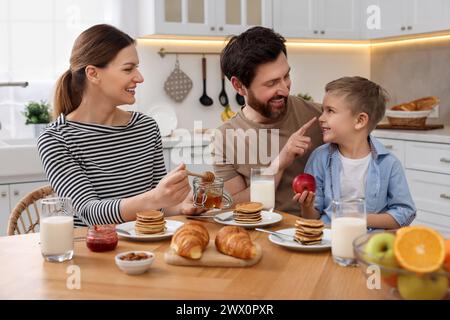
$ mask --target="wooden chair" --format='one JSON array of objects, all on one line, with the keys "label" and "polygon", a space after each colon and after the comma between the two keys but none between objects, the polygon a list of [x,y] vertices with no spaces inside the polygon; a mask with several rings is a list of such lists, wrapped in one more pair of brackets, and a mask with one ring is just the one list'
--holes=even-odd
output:
[{"label": "wooden chair", "polygon": [[[8,224],[7,235],[9,236],[19,234],[33,233],[39,231],[35,229],[39,226],[41,209],[37,202],[44,198],[51,196],[57,196],[50,185],[49,185],[37,189],[24,196],[11,213],[9,219]],[[34,211],[34,215],[31,213]],[[32,207],[34,210],[31,210]]]}]

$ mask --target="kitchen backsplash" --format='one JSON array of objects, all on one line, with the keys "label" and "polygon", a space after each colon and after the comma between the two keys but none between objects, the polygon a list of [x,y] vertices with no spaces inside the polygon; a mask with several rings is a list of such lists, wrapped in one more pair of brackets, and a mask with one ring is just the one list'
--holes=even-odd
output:
[{"label": "kitchen backsplash", "polygon": [[372,79],[380,84],[389,92],[391,99],[389,105],[393,105],[426,96],[434,95],[440,98],[439,117],[436,119],[432,118],[428,119],[428,123],[442,123],[450,126],[450,74],[448,66],[450,59],[450,43],[446,40],[432,40],[434,41],[405,43],[394,45],[390,45],[372,46],[371,53],[371,75]]},{"label": "kitchen backsplash", "polygon": [[[220,114],[223,109],[218,98],[221,88],[219,55],[206,55],[207,61],[207,94],[213,99],[214,104],[208,107],[202,106],[199,101],[203,91],[201,68],[201,61],[202,55],[179,55],[180,68],[193,80],[193,86],[190,92],[183,102],[179,103],[174,102],[164,91],[164,82],[174,68],[176,59],[175,55],[167,55],[162,59],[157,53],[161,46],[149,44],[141,40],[138,45],[140,60],[140,69],[146,81],[138,88],[137,110],[150,114],[155,106],[162,106],[166,108],[171,108],[176,112],[178,120],[178,127],[193,129],[195,120],[202,120],[204,129],[221,125]],[[362,47],[354,47],[348,48],[334,47],[288,47],[288,59],[292,69],[291,73],[292,85],[291,94],[308,93],[317,101],[322,101],[325,83],[345,75],[358,75],[370,78],[370,49]],[[216,48],[189,47],[172,45],[172,47],[164,46],[165,50],[176,51],[220,51],[222,47],[219,43]],[[237,111],[239,107],[235,99],[235,92],[228,80],[226,80],[226,91],[233,110]]]}]

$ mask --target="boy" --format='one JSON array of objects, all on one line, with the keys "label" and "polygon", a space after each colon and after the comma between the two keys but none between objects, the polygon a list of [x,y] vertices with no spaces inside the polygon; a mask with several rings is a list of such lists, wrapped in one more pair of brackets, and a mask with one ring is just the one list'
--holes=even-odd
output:
[{"label": "boy", "polygon": [[409,225],[415,217],[416,210],[410,194],[406,178],[401,164],[398,159],[370,134],[377,124],[384,116],[387,97],[386,91],[378,85],[362,77],[343,77],[327,84],[325,88],[326,92],[323,103],[323,112],[318,121],[322,129],[324,145],[317,148],[310,157],[305,168],[305,172],[315,176],[317,188],[315,193],[306,191],[296,194],[293,199],[300,203],[302,217],[312,219],[321,219],[326,223],[331,223],[332,205],[333,199],[342,201],[360,198],[364,198],[366,203],[367,219],[367,227],[372,228],[393,229]]}]

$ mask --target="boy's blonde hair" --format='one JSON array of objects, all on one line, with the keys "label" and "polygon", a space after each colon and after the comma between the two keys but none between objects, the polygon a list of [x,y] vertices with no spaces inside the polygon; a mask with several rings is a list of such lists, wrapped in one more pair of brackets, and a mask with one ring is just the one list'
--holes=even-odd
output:
[{"label": "boy's blonde hair", "polygon": [[388,100],[388,95],[387,91],[377,84],[363,77],[356,76],[354,77],[343,77],[327,84],[324,91],[332,93],[345,97],[349,103],[353,114],[361,113],[362,112],[367,114],[369,118],[368,127],[370,132],[375,128],[379,121],[381,121],[385,114],[386,104]]}]

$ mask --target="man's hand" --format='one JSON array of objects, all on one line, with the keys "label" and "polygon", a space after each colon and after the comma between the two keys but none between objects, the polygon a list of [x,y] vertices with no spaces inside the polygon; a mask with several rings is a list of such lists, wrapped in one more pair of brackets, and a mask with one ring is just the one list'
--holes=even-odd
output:
[{"label": "man's hand", "polygon": [[305,135],[306,132],[317,119],[318,118],[314,117],[305,124],[298,130],[292,134],[278,156],[278,162],[280,169],[284,170],[292,164],[296,157],[304,155],[311,147],[311,138]]},{"label": "man's hand", "polygon": [[194,207],[193,197],[193,193],[189,192],[188,196],[185,199],[180,205],[179,207],[180,211],[181,214],[188,215],[198,215],[206,211],[206,209],[204,208],[198,207]]}]

